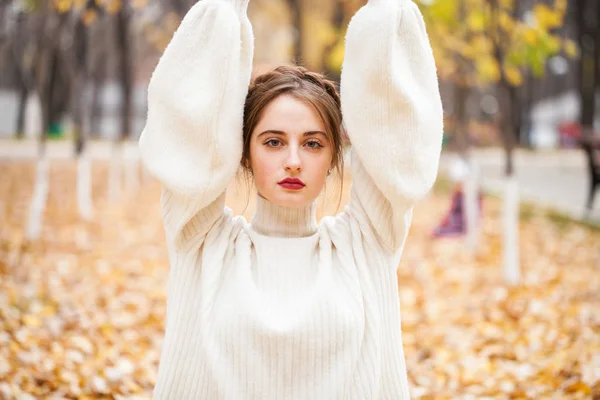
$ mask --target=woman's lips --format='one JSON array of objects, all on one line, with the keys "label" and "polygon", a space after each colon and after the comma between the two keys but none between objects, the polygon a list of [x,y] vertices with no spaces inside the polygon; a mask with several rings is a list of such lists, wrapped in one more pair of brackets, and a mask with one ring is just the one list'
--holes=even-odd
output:
[{"label": "woman's lips", "polygon": [[279,183],[279,185],[285,189],[292,190],[300,190],[304,188],[304,184],[285,182]]},{"label": "woman's lips", "polygon": [[305,187],[305,185],[300,179],[296,178],[287,178],[279,182],[279,185],[284,188],[290,190],[300,190]]}]

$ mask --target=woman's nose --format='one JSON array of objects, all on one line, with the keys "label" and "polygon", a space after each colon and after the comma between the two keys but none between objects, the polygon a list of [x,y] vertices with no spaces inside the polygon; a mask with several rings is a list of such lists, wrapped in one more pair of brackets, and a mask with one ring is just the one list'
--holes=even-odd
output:
[{"label": "woman's nose", "polygon": [[301,170],[301,161],[298,149],[292,146],[289,150],[285,163],[285,169],[289,171],[297,171]]}]

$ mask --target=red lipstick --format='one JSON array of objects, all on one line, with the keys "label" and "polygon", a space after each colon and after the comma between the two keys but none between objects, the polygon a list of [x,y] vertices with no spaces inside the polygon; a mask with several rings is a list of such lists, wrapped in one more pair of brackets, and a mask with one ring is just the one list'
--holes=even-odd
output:
[{"label": "red lipstick", "polygon": [[306,186],[303,181],[297,178],[286,178],[281,181],[278,184],[282,187],[289,190],[300,190]]}]

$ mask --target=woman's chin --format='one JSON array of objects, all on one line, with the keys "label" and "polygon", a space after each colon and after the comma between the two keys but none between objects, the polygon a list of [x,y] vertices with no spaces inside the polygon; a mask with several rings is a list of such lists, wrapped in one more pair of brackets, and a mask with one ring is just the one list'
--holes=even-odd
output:
[{"label": "woman's chin", "polygon": [[304,194],[300,192],[296,192],[284,191],[284,193],[281,193],[274,197],[274,200],[268,200],[279,206],[289,208],[303,208],[308,206],[312,204],[314,200],[309,198]]}]

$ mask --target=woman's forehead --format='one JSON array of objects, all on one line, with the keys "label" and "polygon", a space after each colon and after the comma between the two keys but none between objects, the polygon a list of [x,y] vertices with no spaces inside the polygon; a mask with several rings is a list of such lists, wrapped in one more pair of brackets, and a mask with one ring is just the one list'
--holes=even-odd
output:
[{"label": "woman's forehead", "polygon": [[295,98],[291,96],[284,95],[279,97],[274,100],[266,107],[256,128],[261,132],[267,130],[281,131],[287,134],[297,134],[302,135],[307,132],[326,131],[324,124],[315,108],[309,103]]}]

